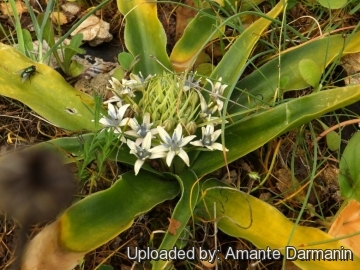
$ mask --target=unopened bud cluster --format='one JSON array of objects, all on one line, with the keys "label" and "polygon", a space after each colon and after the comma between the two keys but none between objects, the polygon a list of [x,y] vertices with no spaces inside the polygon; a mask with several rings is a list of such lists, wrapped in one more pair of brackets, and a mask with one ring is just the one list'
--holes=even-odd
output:
[{"label": "unopened bud cluster", "polygon": [[[185,150],[200,149],[228,151],[224,146],[216,142],[222,130],[215,130],[215,125],[221,123],[220,113],[223,107],[223,93],[227,85],[221,83],[221,77],[214,85],[212,81],[208,80],[212,87],[211,93],[209,91],[210,103],[206,102],[199,84],[200,80],[195,81],[193,73],[187,77],[166,73],[145,78],[140,74],[130,74],[130,80],[122,79],[121,82],[115,78],[109,81],[111,85],[109,89],[113,92],[114,96],[105,102],[108,106],[108,117],[103,116],[99,122],[106,127],[114,129],[130,149],[130,153],[134,154],[137,158],[135,165],[135,173],[138,173],[145,160],[150,159],[166,158],[166,163],[170,168],[173,158],[177,155],[189,166],[190,162],[187,153],[183,148],[189,143],[193,145]],[[194,141],[196,130],[200,125],[202,130],[202,136],[200,140]],[[125,140],[123,134],[136,140],[129,139]]]}]

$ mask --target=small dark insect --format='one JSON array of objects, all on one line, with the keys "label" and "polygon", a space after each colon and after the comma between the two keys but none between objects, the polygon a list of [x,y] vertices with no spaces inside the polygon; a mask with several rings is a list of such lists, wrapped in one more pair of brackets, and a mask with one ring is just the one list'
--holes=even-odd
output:
[{"label": "small dark insect", "polygon": [[22,79],[22,83],[24,83],[28,78],[31,84],[31,82],[30,77],[34,75],[36,74],[34,73],[40,73],[36,70],[36,66],[32,65],[31,66],[24,69],[20,70],[15,73],[20,74],[20,76]]}]

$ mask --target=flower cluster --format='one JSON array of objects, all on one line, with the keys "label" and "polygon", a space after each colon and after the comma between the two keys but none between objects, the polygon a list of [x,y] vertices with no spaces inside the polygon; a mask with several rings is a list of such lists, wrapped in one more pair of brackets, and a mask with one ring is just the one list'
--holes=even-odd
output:
[{"label": "flower cluster", "polygon": [[[146,160],[164,158],[166,163],[169,168],[175,156],[179,156],[187,166],[191,164],[186,150],[200,149],[211,151],[215,150],[228,151],[224,146],[216,141],[221,133],[221,129],[215,130],[215,126],[223,120],[219,117],[223,106],[223,93],[227,86],[221,83],[221,77],[215,84],[207,79],[212,88],[208,96],[212,99],[208,105],[201,92],[200,80],[195,81],[195,75],[191,73],[188,77],[180,78],[172,74],[164,74],[160,76],[148,76],[145,80],[141,73],[137,75],[131,74],[129,80],[124,79],[120,81],[115,78],[109,81],[114,96],[104,102],[108,107],[108,116],[103,116],[99,122],[105,127],[114,129],[115,133],[120,133],[123,140],[124,136],[129,137],[126,141],[131,153],[137,157],[134,168],[136,175]],[[198,126],[201,126],[202,134],[201,139],[193,141],[196,137],[195,133]],[[134,101],[136,91],[140,92],[138,102]],[[142,118],[142,125],[137,121]],[[185,148],[188,144],[193,145]]]}]

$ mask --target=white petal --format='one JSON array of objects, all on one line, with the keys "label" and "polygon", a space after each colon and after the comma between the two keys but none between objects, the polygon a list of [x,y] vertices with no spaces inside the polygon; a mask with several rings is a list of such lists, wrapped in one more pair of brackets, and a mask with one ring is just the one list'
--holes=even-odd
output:
[{"label": "white petal", "polygon": [[139,137],[139,136],[136,131],[132,130],[129,130],[124,133],[126,134],[136,138]]},{"label": "white petal", "polygon": [[202,137],[204,137],[207,133],[207,128],[203,127],[201,127],[202,133]]},{"label": "white petal", "polygon": [[181,144],[180,143],[179,147],[184,147],[186,145],[197,136],[195,135],[190,135],[192,136],[188,136],[184,138],[183,137]]},{"label": "white petal", "polygon": [[129,121],[129,118],[127,117],[123,119],[122,119],[118,125],[121,127],[127,125]]},{"label": "white petal", "polygon": [[115,107],[110,103],[108,103],[108,114],[112,119],[116,119],[117,117],[117,115]]},{"label": "white petal", "polygon": [[151,129],[150,131],[152,135],[154,135],[158,134],[158,130],[156,129]]},{"label": "white petal", "polygon": [[206,112],[207,110],[207,104],[204,98],[201,93],[198,93],[199,98],[200,100],[201,110],[202,112]]},{"label": "white petal", "polygon": [[136,144],[132,141],[128,139],[126,143],[127,143],[128,147],[132,150],[136,149]]},{"label": "white petal", "polygon": [[189,166],[189,158],[186,152],[182,149],[180,149],[180,152],[178,154],[179,157],[184,161],[187,166]]},{"label": "white petal", "polygon": [[99,121],[99,123],[103,124],[101,125],[107,126],[111,125],[111,124],[108,119],[104,117],[105,118],[101,118]]},{"label": "white petal", "polygon": [[218,98],[217,97],[216,101],[218,108],[219,111],[221,111],[223,107],[223,102]]},{"label": "white petal", "polygon": [[207,78],[206,81],[207,81],[211,84],[212,88],[213,89],[214,89],[214,85],[212,81],[211,80]]},{"label": "white petal", "polygon": [[175,151],[171,150],[170,150],[167,155],[166,160],[167,165],[170,167],[172,161],[175,156]]},{"label": "white petal", "polygon": [[167,152],[154,152],[154,154],[151,150],[151,156],[148,158],[150,159],[165,158],[163,157],[167,156]]},{"label": "white petal", "polygon": [[149,113],[145,113],[143,117],[143,125],[144,123],[147,128],[150,124],[150,114]]},{"label": "white petal", "polygon": [[127,141],[125,137],[123,135],[122,137],[122,133],[119,138],[122,143],[127,143]]},{"label": "white petal", "polygon": [[214,133],[214,128],[213,124],[210,124],[206,126],[207,135],[208,134],[210,134]]},{"label": "white petal", "polygon": [[162,145],[157,145],[159,146],[156,146],[151,149],[151,153],[155,154],[157,152],[167,152],[169,150],[166,146]]},{"label": "white petal", "polygon": [[135,175],[137,175],[141,167],[144,163],[144,160],[139,160],[139,159],[135,161],[134,167]]},{"label": "white petal", "polygon": [[170,137],[168,133],[167,133],[163,127],[159,126],[158,125],[157,129],[161,138],[163,142],[167,143],[167,140],[171,138]]},{"label": "white petal", "polygon": [[190,142],[190,144],[195,146],[204,147],[204,146],[201,140],[197,140],[199,141]]},{"label": "white petal", "polygon": [[221,129],[218,130],[212,133],[211,138],[212,142],[215,142],[220,135],[221,133]]},{"label": "white petal", "polygon": [[145,137],[142,143],[142,147],[146,150],[148,151],[151,147],[151,134],[152,133],[148,132]]},{"label": "white petal", "polygon": [[131,104],[128,104],[121,106],[118,111],[118,119],[122,119],[123,118],[125,113],[127,109],[130,105]]},{"label": "white petal", "polygon": [[175,135],[178,142],[182,136],[182,127],[180,123],[179,123],[175,129],[173,135],[173,139]]},{"label": "white petal", "polygon": [[138,129],[139,125],[136,119],[135,118],[131,118],[129,121],[129,123],[128,123],[132,130],[136,132]]},{"label": "white petal", "polygon": [[[222,144],[218,143],[213,143],[212,145],[208,147],[210,149],[211,146],[212,150],[214,149],[216,150],[223,151],[223,147]],[[224,148],[225,151],[230,151],[226,148]]]}]

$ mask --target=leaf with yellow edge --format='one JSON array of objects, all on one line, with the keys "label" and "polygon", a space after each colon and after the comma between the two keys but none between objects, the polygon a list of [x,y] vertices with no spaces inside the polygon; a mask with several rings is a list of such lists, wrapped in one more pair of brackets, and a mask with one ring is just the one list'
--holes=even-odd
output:
[{"label": "leaf with yellow edge", "polygon": [[170,60],[173,67],[175,71],[180,72],[186,70],[194,64],[195,60],[199,53],[208,42],[214,39],[219,37],[222,33],[220,28],[217,32],[216,30],[218,27],[219,22],[215,12],[211,9],[204,9],[196,15],[196,16],[189,24],[185,30],[183,35],[175,45],[170,56]]},{"label": "leaf with yellow edge", "polygon": [[345,208],[343,208],[341,212],[337,217],[331,227],[328,233],[330,235],[337,237],[355,233],[359,233],[359,234],[346,238],[342,239],[341,241],[352,249],[354,253],[360,256],[360,204],[357,200],[352,199]]},{"label": "leaf with yellow edge", "polygon": [[[266,249],[268,246],[271,250],[278,249],[283,254],[285,254],[285,246],[291,246],[295,247],[297,251],[313,249],[322,250],[328,249],[335,250],[341,250],[341,247],[349,249],[342,241],[336,240],[331,236],[320,230],[315,228],[300,226],[293,223],[275,208],[265,202],[247,194],[229,187],[217,180],[211,179],[204,182],[202,188],[202,196],[197,207],[197,214],[204,218],[212,220],[216,218],[218,228],[229,235],[246,239],[250,241],[260,249]],[[335,269],[358,270],[360,263],[360,258],[353,253],[353,260],[341,261],[311,260],[307,261],[295,260],[294,263],[298,266],[304,269],[315,269],[320,270]],[[214,217],[214,202],[216,205],[216,217]]]},{"label": "leaf with yellow edge", "polygon": [[[33,62],[19,52],[13,47],[0,43],[0,94],[20,101],[25,104],[37,113],[53,124],[62,128],[73,131],[84,130],[96,131],[93,121],[94,117],[94,102],[93,98],[86,94],[76,90],[68,84],[61,75],[51,68],[43,64]],[[36,66],[38,73],[36,73],[23,83],[18,71],[32,65]]]},{"label": "leaf with yellow edge", "polygon": [[131,227],[135,217],[149,211],[156,205],[166,200],[174,198],[179,192],[179,185],[174,181],[165,181],[151,174],[140,171],[136,177],[133,172],[126,172],[109,189],[95,193],[76,203],[66,210],[60,218],[60,224],[59,241],[64,249],[79,252],[88,252],[109,241],[120,233]]},{"label": "leaf with yellow edge", "polygon": [[[140,61],[135,65],[133,73],[137,74],[140,70],[145,78],[149,75],[160,74],[164,71],[164,65],[167,69],[171,69],[170,62],[166,50],[166,35],[162,25],[157,16],[157,5],[156,1],[138,0],[127,1],[119,0],[117,2],[119,10],[125,17],[126,22],[124,31],[126,47],[134,57],[140,56]],[[160,63],[151,58],[153,55]]]}]

